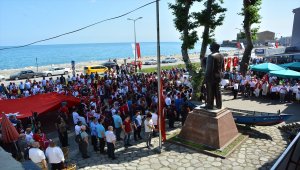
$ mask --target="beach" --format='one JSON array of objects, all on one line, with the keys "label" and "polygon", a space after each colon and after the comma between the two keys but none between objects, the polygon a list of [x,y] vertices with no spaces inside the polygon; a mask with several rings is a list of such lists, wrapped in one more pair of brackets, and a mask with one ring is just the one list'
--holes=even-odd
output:
[{"label": "beach", "polygon": [[[37,71],[37,67],[35,66],[30,66],[28,67],[12,69],[8,69],[0,70],[0,75],[4,76],[7,79],[12,74],[19,72],[23,70],[32,70],[36,72]],[[79,73],[83,72],[83,67],[93,65],[98,65],[104,62],[109,61],[107,60],[97,60],[93,61],[79,62],[77,63],[75,60],[75,69],[77,73]],[[70,63],[59,64],[55,64],[43,66],[39,66],[38,68],[38,72],[49,70],[49,68],[54,67],[62,67],[71,68],[71,60]],[[175,63],[161,64],[164,65],[172,65],[183,64],[182,58],[181,55],[177,54],[177,55],[166,56],[162,56],[161,59],[161,60],[165,58],[166,57],[173,57],[177,59],[177,62]],[[194,53],[189,55],[192,62],[200,62],[196,60],[199,59],[199,55],[198,53]],[[144,61],[151,59],[155,59],[155,61],[157,57],[153,56],[147,56],[149,57],[144,57],[139,61],[142,61],[144,64]],[[124,64],[124,60],[125,58],[122,59],[118,58],[116,62],[120,65]],[[156,65],[143,65],[142,68],[156,67]],[[130,63],[134,61],[134,58],[133,58],[128,59],[127,57],[126,62],[129,63]],[[113,59],[114,58],[110,59],[113,60]]]}]

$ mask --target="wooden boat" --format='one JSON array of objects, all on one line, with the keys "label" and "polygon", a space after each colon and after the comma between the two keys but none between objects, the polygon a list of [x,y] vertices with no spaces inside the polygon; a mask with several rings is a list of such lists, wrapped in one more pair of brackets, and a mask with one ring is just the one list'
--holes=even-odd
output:
[{"label": "wooden boat", "polygon": [[289,114],[281,114],[279,110],[277,113],[258,112],[254,111],[243,110],[239,109],[227,108],[232,111],[233,117],[236,123],[241,124],[251,125],[262,126],[270,126],[278,124],[283,122],[290,118],[293,115]]},{"label": "wooden boat", "polygon": [[[281,115],[280,110],[276,113],[259,112],[255,111],[244,110],[231,108],[228,108],[232,113],[235,123],[248,125],[265,126],[270,126],[282,123],[283,122],[290,118],[293,115],[289,114],[282,114]],[[189,106],[193,109],[198,106],[191,102],[189,102]]]}]

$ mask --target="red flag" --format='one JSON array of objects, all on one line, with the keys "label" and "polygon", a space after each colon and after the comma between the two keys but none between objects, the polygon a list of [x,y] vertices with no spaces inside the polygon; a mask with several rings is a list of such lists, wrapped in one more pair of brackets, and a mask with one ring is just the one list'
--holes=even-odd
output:
[{"label": "red flag", "polygon": [[237,48],[240,49],[241,47],[241,46],[240,42],[237,42]]},{"label": "red flag", "polygon": [[233,65],[235,68],[238,64],[238,57],[234,57],[233,61]]},{"label": "red flag", "polygon": [[140,44],[138,43],[136,43],[137,56],[139,60],[141,57]]},{"label": "red flag", "polygon": [[230,57],[228,57],[227,61],[228,59],[227,64],[226,70],[230,70],[231,66],[231,62],[232,62]]},{"label": "red flag", "polygon": [[162,85],[163,80],[161,78],[160,88],[161,86],[160,90],[160,94],[161,106],[162,107],[158,108],[159,110],[158,114],[161,127],[160,126],[162,139],[163,142],[166,141],[166,137],[165,124],[165,120],[164,107],[164,103],[163,88],[163,83]]}]

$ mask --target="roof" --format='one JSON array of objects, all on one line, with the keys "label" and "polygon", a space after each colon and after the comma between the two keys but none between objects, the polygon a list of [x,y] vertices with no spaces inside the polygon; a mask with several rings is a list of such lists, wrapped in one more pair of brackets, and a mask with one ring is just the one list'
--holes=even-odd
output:
[{"label": "roof", "polygon": [[293,11],[293,13],[300,13],[300,6],[299,8],[295,8]]}]

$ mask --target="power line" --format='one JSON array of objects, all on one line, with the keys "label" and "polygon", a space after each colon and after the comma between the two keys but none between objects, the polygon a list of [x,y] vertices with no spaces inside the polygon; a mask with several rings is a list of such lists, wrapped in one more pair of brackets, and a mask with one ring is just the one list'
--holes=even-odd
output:
[{"label": "power line", "polygon": [[151,2],[150,2],[141,6],[130,11],[118,16],[105,19],[92,24],[86,26],[69,32],[64,33],[59,35],[44,39],[32,42],[32,43],[27,44],[19,46],[15,46],[11,47],[0,48],[0,50],[6,50],[10,49],[21,48],[35,44],[57,38],[70,34],[83,30],[98,24],[111,20],[117,19],[125,16],[136,11],[149,5],[156,2],[156,0]]}]

